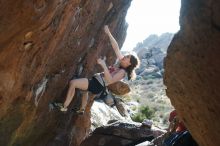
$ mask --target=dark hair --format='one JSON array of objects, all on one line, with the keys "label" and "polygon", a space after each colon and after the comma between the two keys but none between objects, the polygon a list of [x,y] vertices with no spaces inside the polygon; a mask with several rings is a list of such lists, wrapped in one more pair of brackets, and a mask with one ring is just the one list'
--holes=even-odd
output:
[{"label": "dark hair", "polygon": [[127,71],[128,80],[133,79],[135,79],[136,75],[135,70],[134,72],[135,68],[137,68],[139,66],[139,62],[140,62],[138,58],[139,57],[133,56],[135,55],[130,55],[131,57],[130,56],[130,61],[131,65],[126,68],[125,69],[126,73]]}]

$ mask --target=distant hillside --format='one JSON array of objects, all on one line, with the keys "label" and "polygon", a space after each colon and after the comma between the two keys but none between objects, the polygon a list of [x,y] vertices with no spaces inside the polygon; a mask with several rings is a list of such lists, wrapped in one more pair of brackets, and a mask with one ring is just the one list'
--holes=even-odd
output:
[{"label": "distant hillside", "polygon": [[163,61],[166,54],[167,49],[174,35],[175,34],[169,33],[165,33],[160,36],[155,35],[151,35],[145,39],[142,43],[140,42],[137,44],[133,51],[136,52],[136,53],[140,59],[141,63],[139,69],[136,70],[137,75],[139,75],[139,78],[148,78],[151,76],[158,78],[161,78],[163,75]]},{"label": "distant hillside", "polygon": [[174,35],[175,34],[169,33],[165,33],[159,36],[154,34],[153,34],[149,36],[142,42],[137,43],[136,47],[133,49],[135,52],[139,52],[142,48],[149,48],[149,49],[154,47],[155,48],[160,48],[162,52],[163,51],[165,54],[166,52],[166,51]]},{"label": "distant hillside", "polygon": [[144,40],[143,42],[139,42],[136,46],[133,51],[137,54],[140,59],[141,63],[139,68],[136,71],[137,77],[135,81],[129,82],[130,88],[131,86],[132,91],[129,96],[135,101],[139,103],[139,106],[145,107],[147,106],[155,111],[154,116],[152,119],[158,125],[163,126],[167,125],[167,123],[168,115],[172,108],[173,108],[165,92],[165,87],[163,83],[163,74],[164,70],[163,67],[164,57],[166,57],[166,52],[169,45],[174,35],[174,34],[169,33],[165,33],[160,36],[155,35],[151,35]]}]

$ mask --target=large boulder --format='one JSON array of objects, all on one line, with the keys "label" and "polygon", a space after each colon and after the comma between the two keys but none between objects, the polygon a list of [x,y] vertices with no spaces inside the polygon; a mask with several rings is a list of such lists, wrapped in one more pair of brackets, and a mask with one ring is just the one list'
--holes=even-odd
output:
[{"label": "large boulder", "polygon": [[94,132],[93,132],[85,139],[81,145],[82,146],[119,146],[134,145],[141,142],[148,140],[149,141],[153,139],[154,137],[154,132],[150,129],[141,125],[142,124],[129,123],[121,122],[117,121],[113,123],[102,127],[97,128]]},{"label": "large boulder", "polygon": [[[75,74],[78,77],[90,77],[96,72],[102,71],[96,60],[99,56],[107,56],[107,64],[115,62],[115,56],[108,38],[103,30],[104,25],[108,24],[113,35],[118,42],[120,48],[123,44],[126,34],[127,25],[125,21],[127,10],[130,5],[131,0],[54,0],[49,1],[45,0],[4,0],[0,2],[0,102],[0,146],[10,145],[33,146],[56,146],[67,145],[76,146],[80,144],[89,131],[91,126],[90,117],[91,100],[86,109],[86,113],[81,116],[74,115],[70,110],[65,114],[57,112],[50,112],[48,109],[49,102],[55,100],[63,101],[65,98],[69,81]],[[80,96],[76,96],[70,107],[70,109],[79,105],[80,101]]]},{"label": "large boulder", "polygon": [[200,146],[220,146],[220,129],[219,125],[220,121],[220,93],[219,95],[220,87],[220,48],[219,50],[220,42],[220,0],[182,0],[180,15],[180,31],[174,36],[173,40],[168,49],[167,56],[165,60],[165,83],[167,87],[167,94],[187,128]]}]

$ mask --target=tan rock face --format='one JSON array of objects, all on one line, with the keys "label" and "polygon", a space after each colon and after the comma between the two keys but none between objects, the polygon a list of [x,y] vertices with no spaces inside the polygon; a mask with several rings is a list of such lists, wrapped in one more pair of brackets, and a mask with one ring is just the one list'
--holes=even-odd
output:
[{"label": "tan rock face", "polygon": [[[103,28],[104,24],[109,24],[110,29],[121,47],[126,33],[125,16],[131,0],[122,1],[116,0],[98,0],[94,1],[78,0],[56,0],[52,1],[38,0],[29,1],[19,0],[8,0],[0,3],[0,102],[0,145],[46,145],[50,146],[63,145],[79,145],[82,140],[88,132],[90,125],[90,115],[89,110],[93,101],[88,106],[85,116],[74,116],[70,111],[66,114],[61,114],[58,112],[49,112],[48,107],[49,102],[55,100],[63,101],[65,96],[69,80],[76,74],[80,77],[89,77],[100,69],[96,63],[96,59],[100,56],[106,55],[108,59],[108,63],[112,63],[115,57],[112,51],[107,37],[104,33]],[[77,97],[72,106],[79,103]]]},{"label": "tan rock face", "polygon": [[172,103],[177,110],[183,121],[198,143],[202,146],[220,146],[220,141],[219,136],[220,130],[219,126],[220,120],[220,93],[219,95],[220,87],[220,48],[219,50],[220,42],[220,2],[216,0],[193,0],[195,1],[185,0],[182,3],[180,18],[181,29],[174,37],[168,51],[168,55],[165,61],[165,83],[167,87],[167,94],[171,100]]},{"label": "tan rock face", "polygon": [[108,89],[113,93],[117,95],[124,95],[130,92],[131,89],[130,88],[128,84],[122,81],[118,81],[118,82],[108,85]]}]

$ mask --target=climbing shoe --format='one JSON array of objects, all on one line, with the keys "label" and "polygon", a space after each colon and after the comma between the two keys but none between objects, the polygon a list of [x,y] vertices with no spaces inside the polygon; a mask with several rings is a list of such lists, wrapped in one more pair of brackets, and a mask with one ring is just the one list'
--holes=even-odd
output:
[{"label": "climbing shoe", "polygon": [[50,110],[57,109],[61,111],[61,112],[65,112],[69,109],[65,108],[64,109],[63,103],[53,102],[52,101],[49,105]]},{"label": "climbing shoe", "polygon": [[73,110],[72,108],[72,112],[75,114],[83,115],[85,111],[85,109],[78,109],[74,108]]},{"label": "climbing shoe", "polygon": [[69,109],[62,107],[61,106],[60,111],[65,112]]}]

